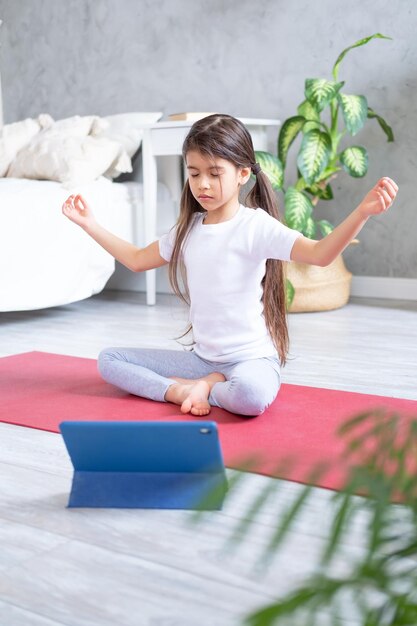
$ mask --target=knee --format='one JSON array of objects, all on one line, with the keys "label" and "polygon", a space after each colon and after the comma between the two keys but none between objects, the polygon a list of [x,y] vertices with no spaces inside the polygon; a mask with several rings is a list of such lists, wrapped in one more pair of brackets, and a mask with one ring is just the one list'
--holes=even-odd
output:
[{"label": "knee", "polygon": [[254,381],[247,381],[240,379],[235,380],[234,382],[232,378],[232,384],[234,403],[236,404],[236,408],[235,412],[246,417],[255,417],[261,415],[270,405],[274,399],[276,394],[271,393],[270,389],[264,389],[261,385],[257,385]]},{"label": "knee", "polygon": [[240,405],[240,409],[238,413],[243,416],[250,418],[256,417],[262,414],[270,405],[270,403],[264,402],[260,398],[255,401],[246,401]]},{"label": "knee", "polygon": [[101,375],[105,374],[106,370],[107,370],[108,366],[112,361],[117,360],[117,349],[113,348],[104,348],[99,354],[97,360],[97,366],[98,370]]}]

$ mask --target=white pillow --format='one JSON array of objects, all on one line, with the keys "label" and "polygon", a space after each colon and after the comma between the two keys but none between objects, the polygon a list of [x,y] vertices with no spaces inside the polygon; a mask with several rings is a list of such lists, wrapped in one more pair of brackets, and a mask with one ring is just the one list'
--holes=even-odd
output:
[{"label": "white pillow", "polygon": [[104,175],[113,178],[124,172],[128,172],[132,171],[131,165],[128,165],[127,156],[132,158],[139,148],[143,137],[143,129],[144,125],[157,122],[162,116],[162,112],[134,112],[128,113],[117,114],[101,118],[93,124],[91,135],[98,137],[105,137],[111,140],[119,142],[122,146],[120,156]]},{"label": "white pillow", "polygon": [[50,131],[51,135],[59,134],[74,137],[84,137],[89,135],[94,125],[99,125],[100,121],[99,117],[94,115],[88,116],[82,116],[76,115],[71,117],[55,121]]},{"label": "white pillow", "polygon": [[0,130],[0,177],[4,177],[11,163],[21,149],[30,143],[33,137],[37,135],[42,129],[50,127],[53,123],[52,117],[46,114],[40,114],[37,119],[28,118],[24,120],[3,126]]},{"label": "white pillow", "polygon": [[115,160],[120,152],[120,145],[105,138],[98,138],[90,136],[71,136],[47,131],[39,133],[25,149],[21,150],[10,166],[6,176],[10,177],[60,181],[68,188],[93,181],[103,174]]}]

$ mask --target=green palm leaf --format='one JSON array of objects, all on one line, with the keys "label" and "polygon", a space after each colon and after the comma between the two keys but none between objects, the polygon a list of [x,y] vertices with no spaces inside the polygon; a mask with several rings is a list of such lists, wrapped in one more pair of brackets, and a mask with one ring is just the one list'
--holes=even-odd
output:
[{"label": "green palm leaf", "polygon": [[293,187],[289,187],[286,192],[285,197],[285,223],[291,228],[303,232],[307,224],[308,219],[311,217],[313,209],[310,199],[303,193],[298,191]]},{"label": "green palm leaf", "polygon": [[268,152],[262,151],[255,151],[256,160],[260,165],[262,169],[263,173],[265,173],[269,179],[271,183],[273,188],[277,190],[281,189],[283,184],[284,178],[284,172],[282,162],[276,157]]},{"label": "green palm leaf", "polygon": [[362,128],[366,120],[368,113],[368,107],[366,98],[364,96],[350,95],[339,93],[338,98],[347,130],[353,136]]},{"label": "green palm leaf", "polygon": [[298,167],[304,179],[308,185],[312,184],[320,174],[324,171],[328,164],[331,152],[331,140],[328,134],[317,129],[313,129],[306,134],[303,139],[297,160]]},{"label": "green palm leaf", "polygon": [[336,81],[338,77],[339,67],[341,62],[348,52],[352,49],[362,46],[366,44],[371,40],[377,38],[383,39],[387,39],[391,40],[391,37],[385,36],[379,33],[377,33],[359,40],[344,50],[342,52],[338,57],[333,68],[332,73],[335,80]]},{"label": "green palm leaf", "polygon": [[288,151],[291,145],[305,124],[306,120],[303,116],[298,115],[287,119],[281,128],[278,139],[278,154],[279,158],[285,167],[285,165]]},{"label": "green palm leaf", "polygon": [[358,146],[353,146],[344,150],[340,155],[340,161],[346,171],[353,177],[363,177],[367,173],[368,167],[368,155],[365,148]]},{"label": "green palm leaf", "polygon": [[369,119],[376,119],[382,129],[385,133],[387,137],[387,142],[393,142],[394,140],[394,135],[392,129],[382,117],[377,114],[374,110],[369,107],[368,106],[368,111],[367,115]]},{"label": "green palm leaf", "polygon": [[320,78],[314,79],[306,79],[305,84],[305,96],[312,106],[320,113],[336,96],[341,88],[344,84],[344,82],[335,82]]}]

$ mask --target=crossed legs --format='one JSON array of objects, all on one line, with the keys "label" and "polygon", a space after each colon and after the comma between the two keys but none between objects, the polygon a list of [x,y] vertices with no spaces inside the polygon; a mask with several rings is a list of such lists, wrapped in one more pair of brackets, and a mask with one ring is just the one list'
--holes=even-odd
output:
[{"label": "crossed legs", "polygon": [[209,414],[211,406],[217,406],[241,415],[252,416],[261,414],[277,395],[280,384],[279,364],[273,357],[254,359],[236,363],[210,362],[197,356],[194,352],[170,350],[122,348],[109,348],[99,353],[98,368],[103,378],[108,382],[136,395],[154,400],[172,402],[180,406],[182,412],[201,416]]}]

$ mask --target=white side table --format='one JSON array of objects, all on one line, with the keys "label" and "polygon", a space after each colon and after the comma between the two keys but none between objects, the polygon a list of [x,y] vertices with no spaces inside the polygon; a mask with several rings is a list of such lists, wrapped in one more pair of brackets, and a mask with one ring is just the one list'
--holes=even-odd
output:
[{"label": "white side table", "polygon": [[[157,192],[158,171],[157,156],[181,156],[183,142],[193,122],[189,121],[164,121],[145,126],[142,143],[143,177],[144,211],[144,241],[146,246],[156,240]],[[271,127],[277,127],[281,124],[278,120],[239,118],[245,125],[251,134],[255,150],[267,150],[267,129]],[[176,203],[180,199],[182,188],[181,169],[176,162],[169,169],[165,168],[165,176],[168,172],[169,180],[166,181]],[[146,283],[147,305],[155,305],[156,293],[156,270],[148,270],[146,274]]]}]

